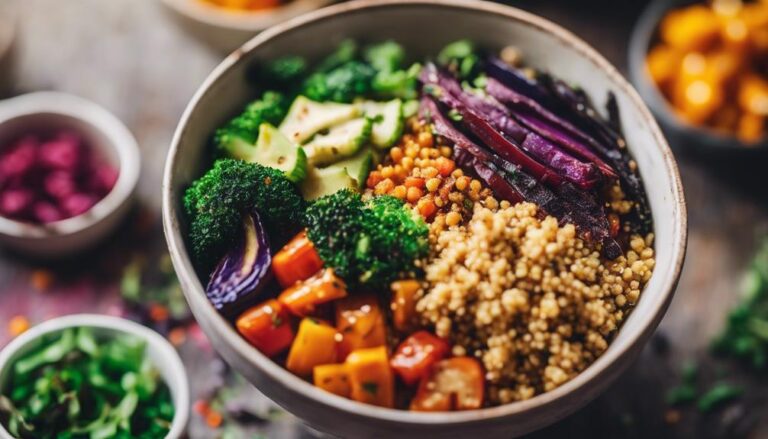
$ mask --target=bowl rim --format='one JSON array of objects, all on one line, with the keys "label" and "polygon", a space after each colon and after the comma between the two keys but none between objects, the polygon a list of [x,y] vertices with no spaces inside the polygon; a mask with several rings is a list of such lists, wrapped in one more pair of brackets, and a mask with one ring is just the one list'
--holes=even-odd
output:
[{"label": "bowl rim", "polygon": [[56,117],[76,119],[99,131],[108,141],[92,147],[97,150],[111,149],[115,151],[118,159],[118,178],[112,190],[87,211],[79,215],[52,223],[40,224],[22,222],[0,216],[0,235],[4,235],[27,240],[42,240],[57,236],[73,235],[90,228],[104,220],[120,207],[133,194],[138,182],[141,164],[140,151],[136,140],[126,126],[115,116],[104,108],[89,100],[66,93],[50,91],[30,93],[0,101],[0,125],[19,119],[33,117],[44,114]]},{"label": "bowl rim", "polygon": [[[560,26],[533,14],[513,7],[479,0],[358,0],[347,3],[337,4],[293,19],[267,29],[236,50],[219,64],[200,86],[186,108],[175,131],[169,151],[163,181],[163,219],[164,231],[174,266],[184,288],[185,296],[203,309],[211,318],[209,322],[217,333],[227,340],[231,348],[268,378],[279,382],[289,390],[311,401],[349,414],[405,425],[452,425],[486,421],[536,410],[585,387],[603,373],[609,370],[616,360],[632,348],[640,337],[656,328],[670,303],[682,269],[687,243],[687,214],[682,184],[674,157],[658,125],[639,95],[609,62],[585,42]],[[665,166],[665,171],[672,181],[673,222],[672,264],[653,274],[663,277],[659,288],[665,291],[654,304],[639,331],[619,344],[614,341],[609,349],[585,370],[563,385],[527,400],[471,411],[427,413],[385,408],[359,403],[324,391],[294,375],[255,349],[237,333],[230,323],[216,311],[205,296],[203,287],[190,261],[176,216],[177,207],[173,202],[171,182],[181,139],[185,134],[191,116],[201,99],[226,71],[238,64],[245,54],[287,31],[336,16],[363,11],[369,12],[390,7],[428,7],[457,9],[461,11],[487,13],[504,17],[550,34],[604,71],[629,98],[649,127]]]},{"label": "bowl rim", "polygon": [[294,0],[289,3],[272,8],[258,10],[234,11],[200,0],[161,0],[168,6],[178,13],[191,18],[199,22],[220,27],[244,31],[257,31],[265,28],[276,22],[325,6],[335,0]]},{"label": "bowl rim", "polygon": [[768,134],[761,140],[755,143],[746,143],[735,136],[698,126],[685,121],[675,114],[672,106],[649,76],[645,61],[658,30],[660,24],[667,12],[684,6],[697,3],[695,0],[655,0],[650,2],[642,12],[631,33],[627,53],[629,74],[632,84],[636,87],[655,116],[675,131],[695,137],[696,141],[714,150],[727,150],[749,152],[755,152],[765,150],[768,146]]},{"label": "bowl rim", "polygon": [[[190,395],[189,380],[181,358],[170,342],[153,330],[128,319],[107,315],[86,313],[60,316],[43,322],[32,327],[9,342],[0,352],[0,372],[9,366],[11,358],[20,350],[36,340],[48,334],[59,332],[69,328],[78,327],[87,327],[111,330],[140,337],[157,349],[166,360],[174,378],[175,388],[171,389],[171,383],[165,378],[165,382],[174,393],[174,416],[166,439],[179,439],[186,428],[189,417]],[[14,439],[0,423],[0,438]]]}]

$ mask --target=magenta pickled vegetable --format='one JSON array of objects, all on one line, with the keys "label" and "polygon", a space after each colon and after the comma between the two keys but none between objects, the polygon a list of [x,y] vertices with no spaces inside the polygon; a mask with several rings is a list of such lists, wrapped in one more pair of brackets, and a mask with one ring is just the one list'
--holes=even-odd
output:
[{"label": "magenta pickled vegetable", "polygon": [[6,144],[0,144],[0,216],[19,221],[42,224],[58,221],[85,213],[109,193],[116,183],[119,171],[100,157],[78,132],[64,130],[47,134],[25,134]]}]

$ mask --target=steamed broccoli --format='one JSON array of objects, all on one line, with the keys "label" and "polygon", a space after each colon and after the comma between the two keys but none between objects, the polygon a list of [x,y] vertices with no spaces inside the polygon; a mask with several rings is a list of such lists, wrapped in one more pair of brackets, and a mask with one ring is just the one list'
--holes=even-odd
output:
[{"label": "steamed broccoli", "polygon": [[428,248],[427,236],[428,228],[422,219],[404,206],[402,201],[390,196],[380,196],[363,203],[360,195],[350,190],[342,190],[334,194],[320,198],[307,209],[306,222],[308,237],[314,244],[321,258],[329,266],[353,288],[362,288],[388,292],[389,284],[403,274],[413,273],[416,269],[415,261],[426,255]]},{"label": "steamed broccoli", "polygon": [[315,101],[332,101],[346,103],[351,102],[354,98],[367,95],[371,88],[371,81],[375,73],[371,67],[358,61],[349,61],[327,72],[317,72],[311,75],[305,82],[302,94]]},{"label": "steamed broccoli", "polygon": [[265,81],[275,82],[279,84],[288,85],[294,81],[299,80],[306,72],[307,68],[307,64],[304,58],[297,56],[287,56],[268,63],[265,68],[263,74]]},{"label": "steamed broccoli", "polygon": [[320,73],[327,72],[356,59],[358,52],[358,45],[356,41],[349,39],[342,41],[334,52],[328,56],[316,67],[315,71]]},{"label": "steamed broccoli", "polygon": [[401,68],[405,58],[405,52],[402,46],[393,41],[389,40],[384,42],[367,47],[364,52],[364,58],[372,67],[378,71],[394,71]]},{"label": "steamed broccoli", "polygon": [[184,206],[190,220],[190,242],[195,259],[201,268],[208,268],[220,258],[237,237],[243,214],[251,209],[257,209],[272,239],[280,238],[282,234],[290,233],[291,225],[296,225],[300,223],[305,207],[305,202],[294,185],[278,170],[259,165],[231,159],[223,159],[215,162],[210,170],[188,188],[184,196]]},{"label": "steamed broccoli", "polygon": [[443,65],[455,74],[462,79],[472,79],[479,72],[480,66],[480,58],[476,51],[475,45],[469,40],[464,39],[456,41],[447,45],[439,52],[437,60],[439,64]]},{"label": "steamed broccoli", "polygon": [[263,94],[261,98],[249,104],[241,114],[216,131],[214,142],[221,152],[230,157],[242,157],[242,147],[250,149],[257,139],[259,127],[263,122],[267,122],[278,125],[287,112],[289,102],[280,92],[268,91]]}]

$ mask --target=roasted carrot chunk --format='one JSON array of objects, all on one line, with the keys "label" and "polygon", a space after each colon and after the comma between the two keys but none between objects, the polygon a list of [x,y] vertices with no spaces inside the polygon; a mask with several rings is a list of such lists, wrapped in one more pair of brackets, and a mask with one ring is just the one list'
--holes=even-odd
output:
[{"label": "roasted carrot chunk", "polygon": [[420,287],[419,281],[414,280],[402,280],[391,283],[391,308],[393,315],[393,321],[395,329],[402,332],[406,332],[410,330],[415,319],[416,309],[416,295]]},{"label": "roasted carrot chunk", "polygon": [[272,357],[288,349],[294,338],[294,332],[286,308],[276,300],[270,300],[246,311],[236,320],[236,326],[239,332],[254,346],[267,356]]},{"label": "roasted carrot chunk", "polygon": [[282,292],[278,298],[281,303],[286,306],[292,314],[303,317],[311,314],[315,312],[317,306],[346,296],[347,292],[345,283],[335,275],[332,269],[328,268],[317,273],[313,276],[301,282],[295,284]]},{"label": "roasted carrot chunk", "polygon": [[386,342],[386,332],[384,318],[380,309],[376,296],[368,294],[354,295],[335,302],[337,329],[341,338],[339,345],[339,358],[343,360],[354,350],[364,348],[384,346]]},{"label": "roasted carrot chunk", "polygon": [[280,285],[284,288],[288,288],[296,283],[307,279],[322,269],[323,263],[316,251],[314,246],[310,240],[306,237],[306,231],[302,231],[282,248],[273,258],[272,267],[273,272]]}]

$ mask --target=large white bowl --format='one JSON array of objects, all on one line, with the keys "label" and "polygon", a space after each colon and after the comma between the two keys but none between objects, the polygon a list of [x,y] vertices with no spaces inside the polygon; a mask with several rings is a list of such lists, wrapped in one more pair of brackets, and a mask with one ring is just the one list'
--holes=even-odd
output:
[{"label": "large white bowl", "polygon": [[119,176],[112,190],[89,210],[81,215],[55,222],[41,225],[20,222],[0,216],[0,243],[20,252],[42,258],[58,257],[76,252],[96,244],[117,227],[129,210],[140,172],[140,153],[135,138],[120,120],[99,105],[76,96],[57,92],[36,92],[0,101],[0,147],[20,135],[56,129],[71,129],[81,134],[87,143],[115,167],[119,169]]},{"label": "large white bowl", "polygon": [[[167,162],[163,191],[164,228],[175,268],[197,320],[222,356],[266,395],[320,431],[344,437],[463,438],[480,435],[484,438],[509,437],[529,432],[559,420],[596,397],[631,364],[660,321],[672,297],[684,259],[686,244],[686,207],[676,164],[662,133],[638,95],[613,66],[580,39],[555,24],[515,8],[485,2],[464,0],[374,1],[365,0],[338,5],[312,13],[267,30],[228,57],[201,86],[184,113],[174,137]],[[214,129],[239,111],[257,90],[245,80],[247,66],[290,53],[316,59],[330,51],[340,40],[350,37],[372,42],[390,38],[401,41],[413,57],[433,55],[445,44],[460,38],[469,38],[494,49],[513,44],[519,47],[529,64],[555,73],[569,83],[579,84],[600,103],[609,91],[616,93],[626,136],[645,183],[655,223],[657,266],[637,305],[606,352],[581,374],[554,390],[525,401],[474,411],[443,413],[417,413],[365,405],[327,393],[298,378],[248,344],[206,299],[202,282],[195,273],[185,241],[186,225],[180,200],[184,190],[207,166],[209,138]]]},{"label": "large white bowl", "polygon": [[[76,327],[91,327],[97,336],[111,336],[126,334],[138,337],[147,342],[147,354],[169,388],[175,409],[175,413],[166,439],[180,439],[186,429],[189,416],[190,398],[189,384],[185,368],[175,349],[168,341],[153,330],[131,321],[116,317],[92,314],[79,314],[60,317],[49,320],[34,327],[12,340],[0,353],[0,388],[3,388],[14,363],[27,352],[38,347],[43,341],[43,336],[60,332],[66,329]],[[6,429],[0,424],[0,439],[14,439]]]}]

